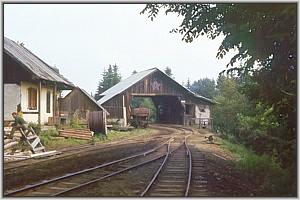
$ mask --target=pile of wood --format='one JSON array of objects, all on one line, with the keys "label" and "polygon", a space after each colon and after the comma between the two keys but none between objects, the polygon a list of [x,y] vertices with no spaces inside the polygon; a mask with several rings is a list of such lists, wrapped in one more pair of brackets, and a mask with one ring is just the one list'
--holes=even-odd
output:
[{"label": "pile of wood", "polygon": [[32,153],[29,148],[27,148],[21,149],[19,144],[21,139],[21,134],[18,130],[14,133],[14,137],[12,139],[8,138],[9,135],[12,128],[13,127],[4,127],[4,159],[5,161],[14,160],[25,159],[31,157]]},{"label": "pile of wood", "polygon": [[65,128],[60,130],[59,131],[59,135],[63,137],[70,138],[82,139],[87,140],[91,140],[94,134],[94,132],[89,129],[85,128],[75,128],[77,129],[71,128]]}]

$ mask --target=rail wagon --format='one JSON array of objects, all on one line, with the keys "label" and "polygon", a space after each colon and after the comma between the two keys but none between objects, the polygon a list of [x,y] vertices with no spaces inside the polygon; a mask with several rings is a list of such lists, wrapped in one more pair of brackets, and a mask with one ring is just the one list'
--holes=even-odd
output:
[{"label": "rail wagon", "polygon": [[135,127],[135,128],[142,127],[146,128],[148,125],[148,121],[150,112],[149,108],[139,107],[140,108],[135,108],[132,110],[131,117],[131,125]]}]

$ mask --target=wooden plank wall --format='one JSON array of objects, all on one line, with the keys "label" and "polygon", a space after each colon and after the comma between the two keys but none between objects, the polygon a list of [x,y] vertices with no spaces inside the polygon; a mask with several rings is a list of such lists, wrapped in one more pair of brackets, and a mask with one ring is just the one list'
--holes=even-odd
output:
[{"label": "wooden plank wall", "polygon": [[87,113],[87,111],[98,111],[102,110],[84,94],[78,89],[76,87],[71,93],[66,96],[66,97],[59,100],[59,108],[60,112],[68,113],[70,117],[71,116],[77,111],[79,113],[79,117],[85,119],[86,119]]}]

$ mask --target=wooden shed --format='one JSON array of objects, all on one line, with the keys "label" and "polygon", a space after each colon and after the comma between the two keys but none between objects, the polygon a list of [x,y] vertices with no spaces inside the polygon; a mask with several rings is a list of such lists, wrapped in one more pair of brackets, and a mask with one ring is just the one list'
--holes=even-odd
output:
[{"label": "wooden shed", "polygon": [[98,104],[96,100],[84,90],[76,86],[69,94],[63,98],[59,99],[60,116],[62,117],[65,116],[65,123],[69,123],[74,118],[78,119],[82,123],[86,123],[91,130],[95,132],[101,132],[106,134],[107,130],[106,123],[106,116],[110,114],[99,104]]},{"label": "wooden shed", "polygon": [[110,119],[122,120],[124,126],[128,124],[131,114],[131,109],[130,104],[133,97],[150,97],[155,105],[157,112],[157,122],[161,123],[182,124],[187,125],[198,124],[203,120],[203,116],[208,120],[210,120],[210,105],[214,103],[212,100],[196,94],[181,85],[163,72],[156,68],[152,68],[135,74],[115,85],[101,94],[101,99],[97,102],[110,112]]}]

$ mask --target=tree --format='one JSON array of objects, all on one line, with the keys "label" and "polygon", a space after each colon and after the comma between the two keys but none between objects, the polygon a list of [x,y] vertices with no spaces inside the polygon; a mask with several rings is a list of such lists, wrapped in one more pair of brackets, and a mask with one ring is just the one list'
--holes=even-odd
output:
[{"label": "tree", "polygon": [[102,93],[108,89],[121,81],[121,75],[120,75],[118,66],[116,64],[114,65],[109,65],[108,69],[106,70],[105,68],[102,74],[102,77],[98,84],[96,92],[94,98],[98,101],[101,97],[101,93]]},{"label": "tree", "polygon": [[168,76],[172,77],[173,75],[171,69],[172,68],[166,67],[164,71]]},{"label": "tree", "polygon": [[[279,141],[277,146],[271,143],[275,151],[279,153],[278,157],[283,167],[288,169],[290,173],[292,188],[296,185],[297,164],[296,160],[297,156],[297,50],[297,3],[272,3],[272,5],[267,3],[221,3],[219,4],[148,4],[141,13],[147,13],[151,20],[155,18],[160,10],[164,9],[166,13],[175,13],[182,17],[182,22],[178,28],[174,28],[171,32],[182,34],[182,39],[187,42],[191,42],[196,38],[202,35],[206,35],[209,38],[213,39],[219,36],[224,36],[223,41],[218,50],[217,54],[217,58],[223,58],[230,50],[235,49],[237,53],[233,56],[227,66],[227,73],[234,72],[238,75],[238,82],[241,87],[237,88],[242,94],[247,96],[251,104],[256,106],[254,107],[258,114],[246,114],[239,118],[243,126],[252,126],[257,119],[264,119],[265,115],[271,118],[268,123],[272,122],[277,124],[276,129],[269,126],[262,132],[269,137]],[[238,61],[245,63],[237,68],[233,65]],[[265,128],[261,126],[260,131]],[[228,101],[223,99],[225,104]],[[258,67],[254,67],[255,62]]]},{"label": "tree", "polygon": [[190,79],[188,78],[186,85],[187,90],[188,89],[191,89]]},{"label": "tree", "polygon": [[238,117],[239,115],[244,114],[248,111],[249,104],[245,95],[244,95],[238,91],[239,86],[236,78],[220,75],[218,79],[218,94],[214,98],[215,101],[218,102],[213,108],[213,112],[212,112],[214,120],[214,124],[215,128],[222,132],[223,134],[238,137],[237,129],[239,128],[239,124]]},{"label": "tree", "polygon": [[135,69],[132,73],[132,75],[136,74],[137,72]]},{"label": "tree", "polygon": [[[297,20],[297,3],[276,3],[271,5],[266,3],[261,4],[249,3],[222,3],[218,4],[148,4],[141,13],[148,13],[148,16],[153,20],[161,9],[165,10],[166,14],[171,13],[176,13],[184,18],[178,28],[173,28],[172,32],[183,34],[183,41],[190,42],[201,35],[205,35],[209,38],[213,39],[221,35],[225,37],[217,53],[217,57],[221,58],[234,48],[238,52],[231,59],[227,66],[229,67],[227,72],[236,72],[242,85],[242,92],[255,104],[261,103],[265,106],[273,109],[273,113],[279,124],[279,127],[285,130],[285,134],[278,133],[274,137],[280,138],[286,145],[278,150],[286,151],[288,156],[282,156],[281,159],[295,171],[296,167],[295,161],[297,153],[296,149],[297,105]],[[238,67],[232,65],[238,61],[243,61],[245,64]],[[255,61],[259,67],[254,67]]]},{"label": "tree", "polygon": [[121,80],[121,76],[119,72],[119,68],[116,64],[114,65],[113,66],[112,81],[112,86],[120,82]]},{"label": "tree", "polygon": [[196,93],[202,96],[212,99],[216,94],[216,85],[214,80],[212,79],[206,78],[202,78],[204,79],[199,79],[198,81],[194,81],[192,85],[191,86],[191,90]]}]

